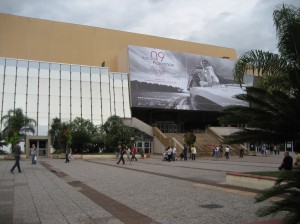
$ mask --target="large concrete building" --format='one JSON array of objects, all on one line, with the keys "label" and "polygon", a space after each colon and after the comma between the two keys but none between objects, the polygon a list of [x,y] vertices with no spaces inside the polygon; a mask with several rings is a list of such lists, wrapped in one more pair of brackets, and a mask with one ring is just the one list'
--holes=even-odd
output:
[{"label": "large concrete building", "polygon": [[36,120],[38,124],[35,135],[27,139],[45,148],[45,155],[49,146],[47,134],[53,118],[58,117],[63,121],[68,121],[78,117],[89,119],[96,124],[102,124],[112,115],[117,115],[123,118],[130,118],[135,117],[152,126],[157,126],[164,132],[184,132],[189,130],[202,129],[210,125],[218,125],[217,118],[221,109],[228,104],[240,104],[231,97],[242,90],[236,87],[233,82],[232,71],[237,55],[234,49],[191,42],[100,28],[31,18],[4,14],[0,14],[0,116],[6,115],[9,109],[22,108],[26,115]]}]

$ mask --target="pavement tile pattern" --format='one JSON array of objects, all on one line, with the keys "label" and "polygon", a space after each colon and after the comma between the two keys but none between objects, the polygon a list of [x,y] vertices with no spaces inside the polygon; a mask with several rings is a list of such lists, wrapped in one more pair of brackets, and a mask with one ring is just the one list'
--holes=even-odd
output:
[{"label": "pavement tile pattern", "polygon": [[254,212],[271,202],[253,203],[257,191],[249,189],[225,185],[226,172],[269,171],[275,171],[283,159],[283,154],[267,156],[245,156],[244,158],[232,157],[228,160],[221,158],[217,160],[210,157],[197,158],[196,160],[163,162],[161,156],[154,156],[124,165],[116,165],[116,158],[108,159],[73,160],[69,163],[64,163],[64,160],[43,158],[38,158],[37,165],[32,165],[30,158],[20,160],[22,173],[16,172],[12,175],[9,171],[15,161],[9,160],[0,160],[0,224],[21,224],[25,223],[32,224],[62,224],[66,223],[77,224],[100,223],[117,224],[121,223],[130,224],[151,224],[161,223],[165,224],[198,223],[230,224],[239,223],[280,223],[281,213],[275,217],[258,218]]}]

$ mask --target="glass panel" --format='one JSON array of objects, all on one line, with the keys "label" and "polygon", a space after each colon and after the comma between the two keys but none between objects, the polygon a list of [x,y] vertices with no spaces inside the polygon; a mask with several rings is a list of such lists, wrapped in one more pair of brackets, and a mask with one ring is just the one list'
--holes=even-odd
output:
[{"label": "glass panel", "polygon": [[106,122],[111,115],[109,115],[103,114],[103,124]]},{"label": "glass panel", "polygon": [[39,117],[48,118],[48,96],[42,95],[40,95],[39,98],[39,108],[38,113],[39,111]]},{"label": "glass panel", "polygon": [[66,120],[70,120],[70,97],[68,96],[69,97],[62,96],[61,99],[61,115],[62,117],[68,119]]},{"label": "glass panel", "polygon": [[26,106],[26,95],[24,94],[16,94],[16,99],[15,108],[21,108],[25,114]]},{"label": "glass panel", "polygon": [[103,99],[102,102],[102,113],[104,117],[104,115],[111,116],[110,107],[110,101],[108,100]]},{"label": "glass panel", "polygon": [[83,98],[82,101],[82,115],[84,119],[88,119],[91,120],[91,99],[89,98]]},{"label": "glass panel", "polygon": [[7,76],[15,76],[16,74],[16,69],[17,61],[13,59],[7,59],[6,62],[6,68],[5,72]]},{"label": "glass panel", "polygon": [[89,83],[90,79],[90,67],[82,66],[81,69],[81,81],[88,81]]},{"label": "glass panel", "polygon": [[124,117],[129,118],[131,118],[131,109],[129,104],[125,104],[124,107],[125,114]]},{"label": "glass panel", "polygon": [[92,98],[95,99],[100,99],[100,83],[92,83]]},{"label": "glass panel", "polygon": [[100,99],[97,99],[93,98],[92,101],[92,107],[93,121],[97,119],[101,119],[101,104]]},{"label": "glass panel", "polygon": [[[37,135],[42,136],[47,136],[48,134],[48,125],[46,124],[44,125],[39,125],[38,127],[38,131]],[[40,119],[39,122],[42,120],[47,120],[45,119]]]},{"label": "glass panel", "polygon": [[123,102],[123,93],[122,88],[115,87],[114,89],[115,93],[115,102]]},{"label": "glass panel", "polygon": [[16,93],[19,93],[26,94],[27,88],[27,77],[17,77],[17,82]]},{"label": "glass panel", "polygon": [[37,95],[28,95],[28,99],[27,110],[28,113],[36,113],[37,111]]},{"label": "glass panel", "polygon": [[49,70],[50,64],[48,63],[43,62],[41,63],[40,64],[40,72],[39,77],[43,79],[49,79]]},{"label": "glass panel", "polygon": [[71,96],[74,97],[80,97],[80,81],[71,81]]},{"label": "glass panel", "polygon": [[122,80],[122,75],[119,73],[114,73],[114,86],[117,87],[122,87],[122,81],[121,78]]},{"label": "glass panel", "polygon": [[71,80],[75,80],[80,81],[80,66],[72,65],[71,68]]},{"label": "glass panel", "polygon": [[116,111],[116,115],[122,117],[124,117],[123,103],[119,103],[117,102],[115,103]]},{"label": "glass panel", "polygon": [[[2,100],[3,86],[4,77],[1,75],[0,76],[0,113],[2,110]],[[1,113],[0,115],[1,117]]]},{"label": "glass panel", "polygon": [[28,81],[28,94],[31,95],[37,95],[38,93],[38,78],[29,78]]},{"label": "glass panel", "polygon": [[14,94],[10,93],[4,93],[3,102],[3,115],[6,115],[8,111],[14,109]]},{"label": "glass panel", "polygon": [[4,92],[9,93],[15,93],[15,76],[6,76],[5,79]]},{"label": "glass panel", "polygon": [[41,95],[48,96],[49,94],[49,79],[43,79],[45,78],[41,79],[40,77],[39,82],[40,82],[39,85],[39,95]]},{"label": "glass panel", "polygon": [[82,97],[84,98],[88,98],[92,97],[89,95],[91,95],[90,91],[91,93],[90,86],[90,82],[81,82],[82,92]]},{"label": "glass panel", "polygon": [[60,84],[59,80],[55,79],[50,79],[50,95],[53,96],[59,96],[60,88]]},{"label": "glass panel", "polygon": [[61,87],[62,85],[61,92],[61,96],[68,96],[70,99],[70,81],[68,80],[61,80]]},{"label": "glass panel", "polygon": [[0,58],[0,76],[3,76],[4,74],[4,72],[5,60]]},{"label": "glass panel", "polygon": [[51,95],[50,98],[50,117],[52,118],[59,117],[59,96],[55,96]]},{"label": "glass panel", "polygon": [[94,82],[100,82],[100,76],[99,73],[100,75],[99,71],[100,72],[99,68],[93,68],[95,67],[91,68],[91,81]]},{"label": "glass panel", "polygon": [[72,120],[77,117],[81,117],[81,102],[80,98],[77,97],[73,97],[73,95],[71,100],[72,110]]},{"label": "glass panel", "polygon": [[31,77],[36,77],[37,79],[38,75],[38,71],[39,63],[37,62],[31,62],[33,61],[29,62],[29,71],[28,76]]},{"label": "glass panel", "polygon": [[102,125],[102,123],[100,119],[93,119],[93,124],[96,125]]},{"label": "glass panel", "polygon": [[22,76],[25,77],[23,76],[27,77],[27,70],[29,62],[28,61],[20,60],[19,60],[17,64],[18,68],[17,66],[17,75],[18,77]]},{"label": "glass panel", "polygon": [[55,63],[54,64],[50,64],[50,78],[53,79],[60,79],[60,65]]}]

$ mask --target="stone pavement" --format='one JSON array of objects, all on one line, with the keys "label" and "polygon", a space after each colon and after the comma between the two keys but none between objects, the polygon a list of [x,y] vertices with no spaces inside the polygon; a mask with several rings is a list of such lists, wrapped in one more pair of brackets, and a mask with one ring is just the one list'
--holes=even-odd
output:
[{"label": "stone pavement", "polygon": [[[209,157],[199,158],[194,161],[163,162],[160,156],[153,156],[147,159],[140,159],[136,162],[128,162],[124,165],[117,165],[115,159],[74,160],[67,164],[61,159],[38,158],[37,165],[31,165],[30,158],[21,160],[22,173],[18,173],[16,169],[13,175],[9,171],[15,161],[0,161],[0,223],[6,224],[37,223],[49,224],[53,223],[58,224],[69,223],[73,224],[102,223],[116,224],[121,223],[131,224],[164,223],[176,224],[187,223],[208,223],[221,224],[248,223],[273,219],[272,217],[262,218],[256,217],[255,211],[270,202],[254,203],[254,198],[257,192],[253,190],[228,186],[224,183],[226,172],[231,171],[241,172],[252,171],[269,171],[276,170],[283,158],[283,154],[269,157],[255,156],[249,156],[242,158],[232,157],[228,160],[222,159],[216,160]],[[276,216],[273,223],[277,222],[280,216]]]}]

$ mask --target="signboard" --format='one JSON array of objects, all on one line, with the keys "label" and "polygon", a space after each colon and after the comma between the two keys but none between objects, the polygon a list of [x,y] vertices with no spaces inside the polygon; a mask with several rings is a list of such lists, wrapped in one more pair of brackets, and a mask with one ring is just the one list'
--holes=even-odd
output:
[{"label": "signboard", "polygon": [[128,46],[129,65],[129,69],[131,85],[132,107],[172,109],[185,110],[195,110],[216,111],[221,110],[224,106],[233,105],[246,105],[245,103],[232,97],[245,92],[242,88],[234,82],[232,72],[235,65],[235,61],[231,60],[211,57],[184,53],[180,52],[133,46]]}]

